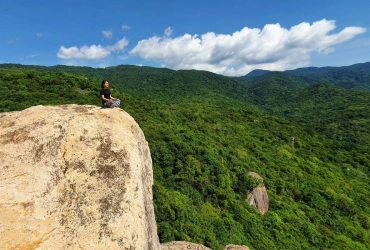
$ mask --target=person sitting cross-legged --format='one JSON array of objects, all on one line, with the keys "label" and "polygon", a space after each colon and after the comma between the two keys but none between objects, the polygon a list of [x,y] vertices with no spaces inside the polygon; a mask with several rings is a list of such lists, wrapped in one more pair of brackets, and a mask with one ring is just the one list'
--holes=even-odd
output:
[{"label": "person sitting cross-legged", "polygon": [[107,80],[103,80],[102,82],[100,94],[102,102],[102,107],[105,108],[110,108],[119,107],[120,105],[120,100],[117,98],[112,97],[109,88],[109,83]]}]

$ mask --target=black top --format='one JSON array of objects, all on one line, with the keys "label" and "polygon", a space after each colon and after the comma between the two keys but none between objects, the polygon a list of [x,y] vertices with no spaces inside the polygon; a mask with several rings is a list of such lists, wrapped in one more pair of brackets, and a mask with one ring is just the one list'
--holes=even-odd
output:
[{"label": "black top", "polygon": [[[108,89],[103,88],[100,92],[100,96],[104,95],[104,98],[109,99],[110,99],[111,95],[110,90]],[[103,104],[108,101],[102,100],[102,104]]]}]

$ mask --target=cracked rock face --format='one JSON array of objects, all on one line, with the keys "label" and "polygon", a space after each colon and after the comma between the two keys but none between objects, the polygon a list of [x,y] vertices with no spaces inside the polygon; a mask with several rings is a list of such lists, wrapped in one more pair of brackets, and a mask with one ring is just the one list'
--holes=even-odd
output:
[{"label": "cracked rock face", "polygon": [[149,149],[143,133],[133,118],[121,109],[104,109],[94,106],[63,105],[55,107],[36,106],[22,111],[5,113],[0,113],[0,244],[3,249],[160,249],[156,226],[152,201],[152,186],[153,182],[152,163]]}]

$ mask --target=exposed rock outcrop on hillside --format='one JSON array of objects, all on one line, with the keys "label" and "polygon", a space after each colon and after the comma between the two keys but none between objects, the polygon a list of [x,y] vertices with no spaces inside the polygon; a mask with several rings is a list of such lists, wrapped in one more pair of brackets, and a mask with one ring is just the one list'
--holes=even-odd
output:
[{"label": "exposed rock outcrop on hillside", "polygon": [[258,180],[258,181],[263,182],[263,178],[258,174],[254,172],[249,172],[247,173]]},{"label": "exposed rock outcrop on hillside", "polygon": [[209,248],[202,245],[188,242],[182,241],[172,241],[174,242],[164,243],[161,244],[162,250],[213,250]]},{"label": "exposed rock outcrop on hillside", "polygon": [[150,152],[143,133],[133,118],[121,109],[104,109],[94,106],[63,105],[55,107],[36,106],[19,112],[0,113],[0,249],[125,249],[160,249],[152,202],[152,190],[153,178]]},{"label": "exposed rock outcrop on hillside", "polygon": [[244,246],[234,245],[228,245],[223,249],[226,250],[250,250],[248,247],[243,245]]},{"label": "exposed rock outcrop on hillside", "polygon": [[[188,242],[182,241],[172,241],[174,242],[164,243],[161,244],[162,250],[213,250],[209,248],[202,245]],[[228,245],[222,250],[248,250],[250,249],[246,246],[234,245]]]},{"label": "exposed rock outcrop on hillside", "polygon": [[[252,192],[248,195],[247,200],[247,202],[251,205],[256,207],[261,214],[265,214],[268,211],[269,207],[269,200],[266,188],[261,184],[258,187],[254,188]],[[249,172],[250,175],[262,182],[264,180],[261,176],[254,172]]]}]

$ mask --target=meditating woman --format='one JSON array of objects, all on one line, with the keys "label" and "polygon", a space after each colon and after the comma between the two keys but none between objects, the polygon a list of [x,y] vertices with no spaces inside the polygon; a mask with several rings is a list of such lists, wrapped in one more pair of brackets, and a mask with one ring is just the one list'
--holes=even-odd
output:
[{"label": "meditating woman", "polygon": [[109,88],[109,83],[107,80],[103,80],[102,83],[101,87],[102,89],[100,92],[100,94],[102,102],[102,107],[105,108],[109,107],[110,108],[119,107],[120,105],[120,100],[116,98],[112,97]]}]

